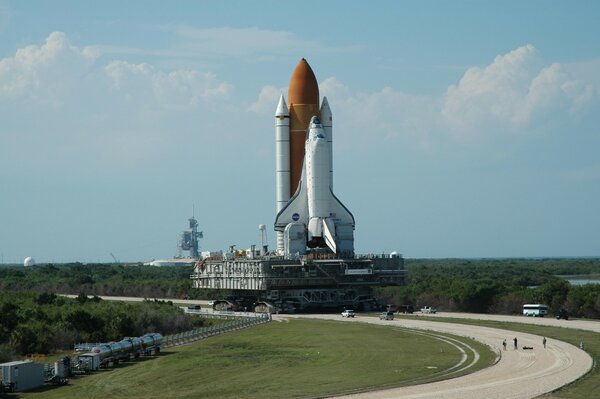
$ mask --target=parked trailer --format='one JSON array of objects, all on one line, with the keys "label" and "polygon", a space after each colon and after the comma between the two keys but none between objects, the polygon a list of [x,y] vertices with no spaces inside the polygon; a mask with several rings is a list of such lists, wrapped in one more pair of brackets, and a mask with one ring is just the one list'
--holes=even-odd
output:
[{"label": "parked trailer", "polygon": [[3,384],[8,387],[11,392],[18,392],[31,390],[39,387],[44,384],[44,364],[36,363],[29,361],[15,361],[13,362],[0,364],[0,368]]},{"label": "parked trailer", "polygon": [[157,333],[150,333],[152,334],[147,334],[141,337],[141,348],[145,355],[149,355],[153,353],[158,354],[160,350],[162,344],[163,338],[161,334]]},{"label": "parked trailer", "polygon": [[101,364],[100,355],[97,353],[88,352],[90,353],[86,353],[78,355],[77,362],[73,366],[73,373],[88,373],[99,369]]},{"label": "parked trailer", "polygon": [[69,383],[68,377],[70,377],[72,373],[72,368],[71,361],[70,357],[66,356],[55,362],[53,366],[46,364],[45,367],[45,383],[55,385],[65,385]]},{"label": "parked trailer", "polygon": [[112,349],[109,342],[108,344],[104,344],[97,346],[93,348],[91,353],[97,354],[99,361],[99,367],[108,367],[109,363],[114,360],[113,353],[113,347]]},{"label": "parked trailer", "polygon": [[103,343],[92,347],[91,351],[78,356],[78,362],[79,368],[85,372],[95,370],[102,367],[106,368],[112,363],[129,360],[132,356],[138,359],[142,354],[146,356],[159,353],[163,338],[161,334],[157,333],[150,333],[140,337],[129,337],[117,342]]}]

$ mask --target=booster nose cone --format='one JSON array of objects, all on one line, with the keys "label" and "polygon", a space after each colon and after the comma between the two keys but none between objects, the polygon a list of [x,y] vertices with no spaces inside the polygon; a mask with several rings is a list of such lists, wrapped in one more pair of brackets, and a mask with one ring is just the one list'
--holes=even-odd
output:
[{"label": "booster nose cone", "polygon": [[332,113],[330,107],[328,103],[327,97],[323,97],[323,98],[320,111],[321,119],[323,126],[331,127],[332,125]]},{"label": "booster nose cone", "polygon": [[289,117],[288,107],[287,106],[284,99],[283,95],[281,95],[276,109],[275,116],[278,117]]},{"label": "booster nose cone", "polygon": [[319,93],[318,84],[315,75],[307,61],[303,57],[296,67],[291,77],[288,92],[288,100],[290,104],[319,104]]}]

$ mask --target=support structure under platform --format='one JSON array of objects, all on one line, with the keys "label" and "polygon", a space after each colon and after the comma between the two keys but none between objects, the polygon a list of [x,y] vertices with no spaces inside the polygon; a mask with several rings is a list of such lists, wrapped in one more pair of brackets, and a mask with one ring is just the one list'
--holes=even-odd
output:
[{"label": "support structure under platform", "polygon": [[404,259],[397,254],[387,255],[367,255],[350,258],[340,259],[327,254],[312,254],[290,258],[278,256],[235,256],[233,252],[220,256],[203,259],[196,264],[192,278],[194,288],[226,290],[230,292],[229,298],[216,304],[216,309],[227,310],[249,310],[265,312],[293,312],[350,307],[355,309],[370,310],[378,308],[371,288],[379,286],[403,285],[405,276]]}]

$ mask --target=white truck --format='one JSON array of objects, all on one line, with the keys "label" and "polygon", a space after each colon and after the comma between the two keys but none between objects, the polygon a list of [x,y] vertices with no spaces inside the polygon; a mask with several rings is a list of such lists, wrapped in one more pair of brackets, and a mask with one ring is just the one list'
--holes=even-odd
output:
[{"label": "white truck", "polygon": [[429,306],[425,306],[420,309],[421,313],[426,314],[435,314],[437,311],[437,309]]}]

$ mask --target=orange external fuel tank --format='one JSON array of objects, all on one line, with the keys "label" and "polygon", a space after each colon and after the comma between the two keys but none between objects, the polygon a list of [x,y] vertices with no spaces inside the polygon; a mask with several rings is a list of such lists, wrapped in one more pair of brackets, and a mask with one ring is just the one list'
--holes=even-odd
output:
[{"label": "orange external fuel tank", "polygon": [[288,95],[290,122],[290,197],[294,195],[301,177],[304,156],[306,136],[308,125],[312,117],[316,116],[320,117],[319,94],[318,84],[315,75],[307,61],[303,58],[296,67],[291,77],[288,91]]}]

